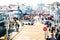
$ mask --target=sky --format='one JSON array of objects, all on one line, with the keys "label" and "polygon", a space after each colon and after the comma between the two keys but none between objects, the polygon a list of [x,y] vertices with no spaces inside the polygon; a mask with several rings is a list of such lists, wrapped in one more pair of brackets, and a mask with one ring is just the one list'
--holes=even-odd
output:
[{"label": "sky", "polygon": [[16,3],[23,4],[21,3],[28,5],[37,6],[37,4],[42,3],[47,4],[52,3],[58,1],[60,2],[60,0],[0,0],[0,5],[5,5],[14,4],[18,4]]}]

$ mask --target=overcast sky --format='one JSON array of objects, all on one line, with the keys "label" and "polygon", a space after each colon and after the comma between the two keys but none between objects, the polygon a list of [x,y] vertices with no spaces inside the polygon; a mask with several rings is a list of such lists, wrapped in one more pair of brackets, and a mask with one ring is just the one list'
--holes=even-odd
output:
[{"label": "overcast sky", "polygon": [[21,3],[28,5],[29,4],[35,6],[39,3],[41,3],[41,2],[45,4],[47,4],[58,1],[60,2],[60,0],[0,0],[0,5],[5,5],[14,4],[18,4],[16,3],[23,4]]}]

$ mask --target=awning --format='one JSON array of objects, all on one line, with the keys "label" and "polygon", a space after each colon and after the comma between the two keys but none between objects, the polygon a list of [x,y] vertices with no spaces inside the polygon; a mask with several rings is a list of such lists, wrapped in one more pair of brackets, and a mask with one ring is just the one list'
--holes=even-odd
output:
[{"label": "awning", "polygon": [[30,18],[30,16],[29,15],[25,15],[25,18]]}]

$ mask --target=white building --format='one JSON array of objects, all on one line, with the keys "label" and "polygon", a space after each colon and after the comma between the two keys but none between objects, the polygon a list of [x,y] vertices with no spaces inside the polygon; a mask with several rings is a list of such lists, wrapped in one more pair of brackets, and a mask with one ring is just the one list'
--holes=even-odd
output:
[{"label": "white building", "polygon": [[59,22],[57,23],[60,23],[60,4],[58,2],[54,4],[55,9],[54,14],[54,19]]},{"label": "white building", "polygon": [[5,5],[4,6],[0,6],[0,13],[5,13],[3,12],[7,10],[6,9],[9,7]]}]

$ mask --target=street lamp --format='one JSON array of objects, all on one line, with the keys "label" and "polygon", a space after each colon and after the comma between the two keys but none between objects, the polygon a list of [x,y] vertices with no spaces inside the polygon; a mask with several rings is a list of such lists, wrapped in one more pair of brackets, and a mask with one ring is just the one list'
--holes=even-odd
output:
[{"label": "street lamp", "polygon": [[8,39],[5,40],[9,40],[8,34],[9,26],[9,18],[7,14],[5,15],[7,15],[6,26],[6,36],[7,34],[6,38]]}]

